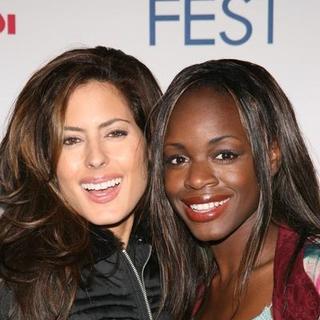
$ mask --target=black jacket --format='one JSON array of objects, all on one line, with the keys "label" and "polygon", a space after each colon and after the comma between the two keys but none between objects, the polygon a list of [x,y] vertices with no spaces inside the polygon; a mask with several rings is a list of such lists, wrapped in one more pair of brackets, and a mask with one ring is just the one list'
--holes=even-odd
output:
[{"label": "black jacket", "polygon": [[[150,244],[144,239],[145,235],[136,234],[132,235],[127,249],[123,250],[120,243],[111,235],[96,228],[92,230],[94,266],[85,268],[82,273],[83,279],[82,283],[78,291],[76,299],[70,315],[70,320],[81,320],[90,319],[95,320],[110,319],[141,319],[145,320],[154,319],[159,307],[160,297],[160,283],[158,266]],[[158,319],[169,319],[163,312]]]},{"label": "black jacket", "polygon": [[[130,239],[127,249],[123,249],[121,243],[109,232],[102,231],[97,227],[91,228],[91,240],[93,256],[93,262],[84,266],[82,270],[82,279],[69,318],[71,320],[109,320],[113,319],[132,320],[147,320],[151,319],[164,320],[172,319],[164,311],[156,318],[160,300],[160,283],[158,265],[151,247],[145,239],[144,235],[137,234],[133,234]],[[9,303],[8,299],[0,299],[0,320],[8,319],[8,311]]]}]

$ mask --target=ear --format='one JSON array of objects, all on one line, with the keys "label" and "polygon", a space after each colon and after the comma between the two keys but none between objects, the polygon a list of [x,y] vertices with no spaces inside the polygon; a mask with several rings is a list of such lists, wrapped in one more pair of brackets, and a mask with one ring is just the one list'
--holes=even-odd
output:
[{"label": "ear", "polygon": [[273,140],[269,148],[269,157],[271,168],[271,173],[273,177],[278,171],[280,167],[281,163],[281,151],[278,142],[275,140]]}]

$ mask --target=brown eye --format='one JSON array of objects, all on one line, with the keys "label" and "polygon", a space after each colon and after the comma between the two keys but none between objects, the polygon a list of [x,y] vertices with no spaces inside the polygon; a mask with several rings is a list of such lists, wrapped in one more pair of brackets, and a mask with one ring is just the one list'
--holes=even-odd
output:
[{"label": "brown eye", "polygon": [[63,144],[66,145],[73,145],[78,143],[81,142],[81,139],[77,137],[66,137],[65,139],[64,137]]},{"label": "brown eye", "polygon": [[221,151],[215,156],[215,160],[216,159],[220,161],[230,161],[236,159],[238,156],[238,154],[237,154],[232,151]]},{"label": "brown eye", "polygon": [[128,135],[128,132],[124,130],[114,130],[110,132],[105,136],[110,137],[116,137],[114,138],[126,136]]},{"label": "brown eye", "polygon": [[168,165],[178,166],[188,162],[188,158],[184,156],[178,155],[172,155],[174,156],[167,157],[165,161]]}]

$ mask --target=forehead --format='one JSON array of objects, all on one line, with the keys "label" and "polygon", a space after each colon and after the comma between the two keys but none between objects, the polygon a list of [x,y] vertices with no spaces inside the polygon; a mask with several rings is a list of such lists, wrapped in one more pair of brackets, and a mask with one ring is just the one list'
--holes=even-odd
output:
[{"label": "forehead", "polygon": [[199,130],[202,135],[207,134],[213,135],[232,134],[246,136],[246,134],[240,118],[238,108],[233,98],[229,93],[217,91],[213,87],[203,86],[205,87],[193,88],[186,91],[178,100],[172,112],[168,125],[167,136],[171,134],[189,134],[196,135]]},{"label": "forehead", "polygon": [[132,117],[132,113],[126,99],[120,91],[110,82],[101,82],[93,80],[83,84],[79,85],[71,94],[66,107],[66,120],[89,121],[91,121],[95,118],[102,120],[101,117]]}]

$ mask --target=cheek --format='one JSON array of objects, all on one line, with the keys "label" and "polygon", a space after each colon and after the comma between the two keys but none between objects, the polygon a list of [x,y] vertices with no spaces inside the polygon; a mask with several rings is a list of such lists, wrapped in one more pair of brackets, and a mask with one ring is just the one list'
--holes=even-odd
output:
[{"label": "cheek", "polygon": [[227,185],[231,186],[239,191],[243,190],[244,192],[248,192],[248,190],[256,190],[258,187],[257,179],[252,161],[253,160],[245,159],[243,161],[238,163],[237,166],[229,166],[227,169],[223,167],[221,168],[220,172],[217,172],[217,175],[221,181],[223,181]]},{"label": "cheek", "polygon": [[170,198],[175,188],[174,180],[172,178],[172,174],[169,174],[171,173],[167,171],[169,170],[165,170],[164,177],[164,185],[165,191],[167,194],[169,198]]},{"label": "cheek", "polygon": [[[131,156],[133,159],[133,163],[137,170],[142,173],[143,177],[146,178],[147,176],[147,155],[145,145],[142,145],[140,143],[136,149],[132,151]],[[133,153],[133,157],[132,155]]]},{"label": "cheek", "polygon": [[242,166],[236,170],[230,171],[225,177],[225,183],[227,184],[237,192],[241,198],[241,202],[249,206],[256,206],[258,202],[260,190],[254,170],[252,166],[248,168],[248,166]]},{"label": "cheek", "polygon": [[132,174],[134,177],[134,182],[136,185],[141,184],[144,186],[144,190],[146,186],[148,181],[148,176],[147,161],[145,157],[144,156],[140,156],[134,161],[131,171],[132,169]]},{"label": "cheek", "polygon": [[183,184],[181,175],[174,171],[169,169],[167,169],[166,171],[165,169],[164,181],[164,185],[166,193],[170,201],[172,201],[179,196],[179,194],[183,187]]},{"label": "cheek", "polygon": [[134,150],[129,157],[126,158],[126,164],[124,164],[126,167],[126,171],[128,175],[130,183],[129,192],[132,196],[140,198],[145,191],[147,186],[148,180],[147,160],[144,148],[140,148],[139,150]]},{"label": "cheek", "polygon": [[243,168],[243,172],[239,182],[240,183],[244,186],[243,187],[244,191],[248,194],[254,196],[258,193],[260,188],[259,187],[257,179],[254,168],[252,162],[251,165],[246,171],[245,168]]},{"label": "cheek", "polygon": [[126,148],[123,148],[121,153],[117,152],[114,153],[115,156],[113,158],[122,168],[126,173],[135,177],[137,184],[141,181],[146,181],[148,176],[147,171],[147,158],[146,154],[145,145],[140,143],[136,143],[131,145],[127,145]]},{"label": "cheek", "polygon": [[69,183],[75,178],[77,174],[81,169],[81,164],[79,160],[79,154],[76,158],[70,154],[61,153],[61,154],[58,161],[57,167],[57,171],[56,173],[59,184],[64,183]]}]

